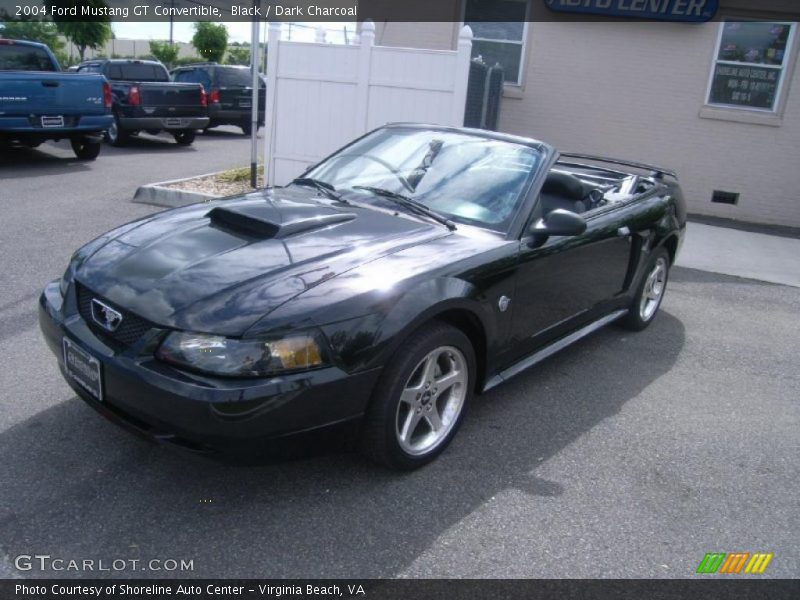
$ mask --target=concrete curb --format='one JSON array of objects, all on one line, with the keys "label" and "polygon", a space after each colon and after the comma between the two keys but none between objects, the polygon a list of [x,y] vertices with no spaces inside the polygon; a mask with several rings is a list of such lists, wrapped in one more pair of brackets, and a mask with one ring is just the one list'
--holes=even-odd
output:
[{"label": "concrete curb", "polygon": [[739,220],[730,218],[719,217],[689,212],[688,217],[689,221],[711,226],[720,227],[754,233],[759,233],[781,237],[800,239],[800,227],[782,225]]},{"label": "concrete curb", "polygon": [[147,204],[170,208],[175,208],[201,202],[206,202],[221,197],[216,195],[199,192],[195,192],[169,188],[165,186],[186,181],[218,174],[216,173],[209,173],[190,177],[171,180],[140,186],[136,191],[131,202]]}]

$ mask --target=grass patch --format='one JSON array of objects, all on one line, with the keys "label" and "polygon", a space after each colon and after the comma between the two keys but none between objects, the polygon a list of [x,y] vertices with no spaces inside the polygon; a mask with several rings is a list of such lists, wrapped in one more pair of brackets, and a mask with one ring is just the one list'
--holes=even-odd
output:
[{"label": "grass patch", "polygon": [[[214,180],[218,183],[230,183],[249,182],[251,173],[249,165],[248,167],[244,167],[227,170],[217,174]],[[258,167],[257,171],[260,178],[263,178],[264,170],[263,165]]]}]

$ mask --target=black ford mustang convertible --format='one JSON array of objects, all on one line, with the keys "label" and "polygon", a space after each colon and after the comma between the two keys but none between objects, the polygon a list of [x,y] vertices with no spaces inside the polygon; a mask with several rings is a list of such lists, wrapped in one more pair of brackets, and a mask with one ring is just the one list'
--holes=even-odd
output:
[{"label": "black ford mustang convertible", "polygon": [[431,460],[449,444],[473,398],[613,320],[639,331],[655,319],[685,227],[686,207],[673,172],[637,163],[562,153],[540,141],[482,131],[419,125],[393,125],[374,130],[326,159],[286,186],[164,212],[119,227],[76,251],[62,279],[47,285],[40,299],[40,325],[68,383],[83,400],[105,415],[152,438],[207,452],[269,446],[274,440],[350,423],[367,455],[392,468],[414,468]]}]

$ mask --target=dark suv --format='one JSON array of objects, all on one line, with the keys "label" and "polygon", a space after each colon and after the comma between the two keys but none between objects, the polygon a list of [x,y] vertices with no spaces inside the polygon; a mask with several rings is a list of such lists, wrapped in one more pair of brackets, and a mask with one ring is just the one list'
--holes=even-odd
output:
[{"label": "dark suv", "polygon": [[[221,65],[214,63],[198,63],[179,67],[171,71],[173,81],[184,83],[199,83],[203,85],[208,94],[208,115],[210,119],[209,128],[221,125],[234,125],[240,127],[247,136],[251,133],[252,81],[250,67],[227,65]],[[263,126],[266,87],[262,79],[259,91],[259,127]]]}]

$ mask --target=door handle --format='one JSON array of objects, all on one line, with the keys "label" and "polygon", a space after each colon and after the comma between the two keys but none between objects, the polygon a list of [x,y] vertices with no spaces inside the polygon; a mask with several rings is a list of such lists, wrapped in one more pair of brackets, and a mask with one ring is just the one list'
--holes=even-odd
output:
[{"label": "door handle", "polygon": [[60,83],[57,81],[50,80],[46,80],[41,82],[41,84],[45,87],[59,87]]},{"label": "door handle", "polygon": [[625,237],[630,236],[631,232],[629,228],[630,227],[624,226],[619,228],[618,227],[617,234],[619,237]]}]

